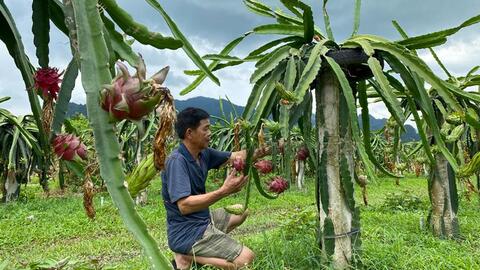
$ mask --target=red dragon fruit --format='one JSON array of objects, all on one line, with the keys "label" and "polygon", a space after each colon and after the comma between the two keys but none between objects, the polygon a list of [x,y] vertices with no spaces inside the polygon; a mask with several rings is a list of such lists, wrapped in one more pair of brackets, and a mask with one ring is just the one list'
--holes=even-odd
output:
[{"label": "red dragon fruit", "polygon": [[264,174],[270,173],[273,169],[273,165],[271,161],[269,160],[258,160],[254,165],[255,168],[259,171]]},{"label": "red dragon fruit", "polygon": [[284,178],[280,176],[277,176],[273,178],[272,179],[268,184],[268,190],[275,193],[279,194],[285,191],[288,187],[288,183]]},{"label": "red dragon fruit", "polygon": [[57,68],[45,67],[47,68],[40,68],[35,72],[34,77],[34,88],[41,92],[44,99],[50,98],[57,99],[58,93],[60,89],[59,85],[61,81],[60,77],[63,73],[59,73]]},{"label": "red dragon fruit", "polygon": [[308,148],[307,148],[303,146],[304,147],[301,147],[298,151],[296,156],[299,161],[305,161],[309,156],[309,152]]},{"label": "red dragon fruit", "polygon": [[77,156],[83,159],[87,158],[86,146],[80,142],[79,138],[71,134],[61,134],[56,136],[52,142],[52,145],[54,149],[55,154],[61,159],[69,161],[74,160]]},{"label": "red dragon fruit", "polygon": [[243,159],[239,157],[236,157],[233,162],[233,166],[237,172],[241,172],[243,171],[245,167],[245,163]]},{"label": "red dragon fruit", "polygon": [[118,121],[125,119],[134,120],[139,120],[146,115],[153,111],[160,101],[166,88],[162,86],[169,70],[168,66],[162,69],[147,80],[145,80],[146,74],[146,68],[144,62],[140,55],[139,62],[136,67],[137,73],[133,76],[130,75],[126,66],[122,62],[117,62],[118,70],[117,78],[114,78],[111,85],[105,85],[101,93],[101,105],[104,110],[107,111],[112,119]]}]

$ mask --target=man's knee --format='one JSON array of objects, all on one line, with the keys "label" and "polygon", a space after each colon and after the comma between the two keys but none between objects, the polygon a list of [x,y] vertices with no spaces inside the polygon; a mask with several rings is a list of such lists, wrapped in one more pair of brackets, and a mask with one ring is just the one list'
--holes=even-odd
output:
[{"label": "man's knee", "polygon": [[255,258],[255,255],[252,250],[251,251],[248,247],[244,246],[239,256],[233,261],[238,267],[242,267],[251,264]]},{"label": "man's knee", "polygon": [[227,226],[227,233],[231,231],[240,225],[245,221],[249,214],[248,208],[243,214],[239,215],[231,215],[230,219]]}]

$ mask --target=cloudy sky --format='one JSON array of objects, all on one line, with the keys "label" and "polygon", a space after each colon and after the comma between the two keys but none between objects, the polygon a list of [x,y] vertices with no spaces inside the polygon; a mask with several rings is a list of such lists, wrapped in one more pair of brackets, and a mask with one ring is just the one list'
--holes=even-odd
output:
[{"label": "cloudy sky", "polygon": [[[362,4],[360,29],[358,33],[380,35],[392,40],[400,39],[390,21],[397,20],[410,35],[418,35],[456,26],[468,18],[480,14],[480,1],[466,0],[364,0]],[[259,25],[273,22],[273,20],[249,12],[240,0],[158,0],[163,6],[200,54],[217,53],[231,40]],[[147,75],[151,75],[165,65],[170,65],[170,73],[166,82],[176,99],[185,99],[197,96],[206,96],[215,98],[227,96],[236,104],[245,105],[250,92],[249,77],[253,70],[253,65],[246,64],[222,70],[216,73],[221,82],[221,87],[217,86],[207,79],[195,90],[187,95],[181,97],[178,93],[194,79],[182,73],[186,69],[196,69],[194,65],[181,49],[174,51],[156,49],[136,43],[133,48],[144,56],[147,66]],[[447,43],[435,49],[439,56],[453,75],[463,75],[474,66],[480,65],[480,25],[475,25],[461,31],[449,39]],[[0,43],[0,97],[8,96],[12,99],[0,105],[16,114],[30,113],[27,95],[21,76],[3,43]],[[4,0],[13,15],[23,40],[26,52],[34,65],[38,65],[31,30],[31,0]],[[350,36],[353,23],[353,0],[333,0],[327,5],[336,41],[340,42]],[[162,17],[144,1],[117,0],[118,4],[130,12],[137,21],[148,26],[151,31],[156,31],[166,35],[171,35]],[[61,70],[65,69],[71,57],[68,39],[51,24],[50,65],[57,67]],[[263,43],[275,37],[250,36],[230,54],[242,57]],[[321,5],[322,0],[306,1],[313,6],[315,23],[323,29],[323,21]],[[79,79],[71,100],[77,103],[85,103],[85,95]],[[427,51],[423,51],[419,53],[439,76],[445,77]],[[373,106],[372,114],[377,117],[387,117],[388,113],[383,107]],[[263,1],[273,7],[281,7],[280,1],[276,0]]]}]

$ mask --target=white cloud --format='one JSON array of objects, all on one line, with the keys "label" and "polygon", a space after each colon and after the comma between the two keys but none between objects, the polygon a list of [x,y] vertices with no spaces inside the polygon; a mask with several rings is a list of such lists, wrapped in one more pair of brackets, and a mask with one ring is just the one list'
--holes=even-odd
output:
[{"label": "white cloud", "polygon": [[[435,53],[437,54],[439,58],[453,76],[464,76],[469,70],[475,66],[480,65],[480,37],[474,37],[470,39],[457,40],[453,39],[443,46],[438,48],[434,48]],[[434,72],[444,78],[446,77],[445,73],[441,69],[431,54],[428,50],[424,50],[419,53],[419,55],[429,66],[433,68]]]},{"label": "white cloud", "polygon": [[369,113],[374,117],[378,119],[381,118],[388,119],[390,116],[390,114],[388,110],[384,104],[379,102],[375,103],[369,104]]}]

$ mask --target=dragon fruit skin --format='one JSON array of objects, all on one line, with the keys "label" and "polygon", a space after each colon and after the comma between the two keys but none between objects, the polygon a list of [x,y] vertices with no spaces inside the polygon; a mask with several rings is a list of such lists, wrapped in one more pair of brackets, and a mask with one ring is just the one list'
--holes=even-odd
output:
[{"label": "dragon fruit skin", "polygon": [[273,165],[271,161],[267,160],[258,160],[254,165],[255,168],[263,174],[267,174],[270,173],[273,169]]},{"label": "dragon fruit skin", "polygon": [[52,142],[52,146],[56,155],[61,159],[69,161],[74,160],[77,156],[82,159],[87,159],[87,155],[86,146],[75,136],[71,134],[60,134],[55,137]]},{"label": "dragon fruit skin", "polygon": [[238,157],[233,161],[233,166],[237,172],[242,172],[244,170],[245,166],[245,162],[242,158]]},{"label": "dragon fruit skin", "polygon": [[297,152],[297,156],[296,154],[297,159],[301,161],[305,161],[309,156],[309,152],[308,148],[304,147],[301,147]]},{"label": "dragon fruit skin", "polygon": [[280,176],[277,176],[273,178],[272,179],[268,184],[268,190],[274,193],[280,194],[281,193],[288,189],[288,183],[284,178]]}]

